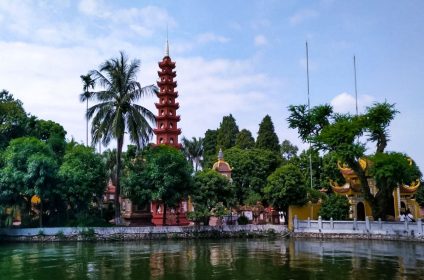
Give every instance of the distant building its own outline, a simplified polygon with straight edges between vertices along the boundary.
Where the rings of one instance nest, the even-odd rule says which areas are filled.
[[[218,161],[214,163],[213,167],[211,168],[214,170],[225,176],[231,180],[231,174],[232,170],[230,166],[224,159],[224,155],[222,151],[222,149],[220,149],[218,155]]]

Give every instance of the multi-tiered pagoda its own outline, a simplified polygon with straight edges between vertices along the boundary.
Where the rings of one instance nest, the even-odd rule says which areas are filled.
[[[181,129],[178,128],[177,124],[180,120],[180,116],[178,116],[176,112],[180,105],[175,101],[178,96],[178,92],[174,89],[178,86],[175,80],[176,74],[174,70],[175,66],[175,62],[172,61],[169,55],[169,47],[168,42],[166,44],[165,55],[159,65],[160,71],[158,71],[159,79],[157,83],[159,90],[157,94],[160,103],[155,103],[155,105],[158,110],[158,114],[156,117],[156,128],[154,132],[156,136],[156,145],[168,145],[180,149],[181,145],[178,141],[178,137],[181,133]],[[188,201],[181,201],[176,208],[166,208],[166,225],[188,225],[189,223],[186,216],[189,206]],[[160,201],[152,201],[151,204],[152,224],[159,226],[165,225],[163,223],[164,208],[166,206]]]
[[[177,124],[180,120],[180,117],[176,113],[179,106],[178,102],[175,101],[178,96],[178,92],[174,90],[177,86],[177,84],[174,80],[176,73],[173,69],[175,68],[175,62],[172,61],[169,55],[169,46],[167,42],[165,53],[165,55],[159,65],[160,71],[158,71],[159,79],[157,83],[160,90],[157,95],[159,99],[159,103],[155,103],[155,105],[158,110],[158,114],[156,117],[156,128],[154,132],[156,136],[156,144],[158,145],[163,144],[173,146],[180,149],[180,145],[178,141],[178,137],[181,133],[181,129],[177,128]]]

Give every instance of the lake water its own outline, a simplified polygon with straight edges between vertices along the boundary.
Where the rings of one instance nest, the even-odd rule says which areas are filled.
[[[0,279],[51,279],[55,280],[76,279],[223,279],[359,279],[424,279],[424,244],[404,242],[360,241],[343,240],[337,241],[248,239],[250,240],[235,240],[165,241],[110,243],[88,243],[0,244]]]

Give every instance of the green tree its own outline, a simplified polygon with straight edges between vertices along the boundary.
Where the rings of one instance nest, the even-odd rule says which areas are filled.
[[[320,156],[318,151],[313,149],[308,149],[302,151],[299,156],[297,161],[292,161],[293,163],[296,162],[301,170],[302,174],[302,178],[305,186],[311,187],[311,176],[310,159],[311,157],[312,169],[312,188],[319,189],[321,185],[322,164],[322,160]],[[329,184],[327,181],[327,185]]]
[[[207,169],[196,173],[193,179],[193,191],[191,196],[194,206],[196,212],[195,217],[198,219],[204,220],[208,219],[211,214],[212,209],[218,209],[221,202],[227,207],[232,207],[235,200],[235,194],[231,184],[228,178],[213,170]]]
[[[235,146],[241,149],[250,149],[255,147],[255,141],[250,131],[246,129],[243,129],[237,134],[236,139]]]
[[[257,138],[256,143],[256,148],[261,149],[269,150],[277,152],[280,152],[280,148],[279,141],[277,134],[275,132],[273,123],[270,116],[266,115],[260,124]]]
[[[320,188],[328,189],[330,188],[329,183],[331,180],[335,182],[339,185],[343,185],[345,182],[345,180],[342,175],[338,167],[338,160],[337,156],[334,152],[330,152],[325,154],[322,158],[322,164],[320,172]]]
[[[62,187],[62,192],[72,216],[82,214],[87,217],[92,204],[93,200],[96,202],[96,211],[100,213],[101,201],[107,182],[106,168],[101,156],[101,155],[95,153],[93,148],[91,148],[81,145],[75,145],[66,152],[62,165],[60,166],[59,175],[61,179]]]
[[[31,216],[31,197],[35,195],[40,196],[40,213],[39,217],[40,227],[42,224],[43,204],[57,194],[58,174],[58,165],[54,153],[47,144],[35,138],[27,138],[25,137],[12,140],[3,155],[3,162],[4,166],[0,171],[0,203],[5,206],[13,206],[15,205],[24,206],[24,216]]]
[[[367,202],[371,205],[375,219],[380,218],[385,219],[386,217],[379,216],[382,214],[381,206],[382,201],[377,201],[383,198],[371,193],[366,171],[362,169],[358,159],[365,157],[366,145],[368,143],[360,140],[365,139],[368,141],[372,141],[377,144],[376,153],[383,153],[388,137],[388,127],[391,121],[397,113],[393,104],[385,103],[377,103],[367,109],[364,114],[356,116],[335,114],[330,105],[322,105],[313,108],[309,111],[306,105],[294,106],[289,106],[290,116],[288,119],[290,128],[296,128],[300,136],[303,141],[310,141],[314,146],[322,151],[333,152],[337,159],[346,164],[357,174],[361,185],[361,189]],[[397,174],[386,175],[395,178]],[[381,189],[388,185],[380,185]],[[386,204],[384,207],[388,208],[391,206]]]
[[[424,191],[423,182],[421,182],[419,187],[416,193],[416,200],[422,208],[424,205]]]
[[[374,156],[370,158],[370,167],[368,171],[375,180],[378,191],[375,195],[376,203],[374,207],[376,216],[386,220],[388,214],[388,205],[392,204],[393,198],[392,194],[396,187],[402,184],[409,184],[414,181],[421,178],[421,173],[416,165],[410,163],[407,156],[401,153],[392,152],[388,153],[377,152]]]
[[[203,139],[203,162],[202,166],[205,168],[211,168],[216,159],[218,151],[217,148],[217,137],[218,133],[217,130],[212,130],[208,129],[205,133],[205,135]]]
[[[55,154],[58,161],[61,161],[65,152],[66,146],[66,142],[65,137],[67,133],[63,127],[59,124],[53,121],[49,120],[38,119],[37,117],[33,116],[28,118],[26,126],[26,132],[28,136],[34,137],[43,141],[47,143],[51,148]]]
[[[83,92],[80,96],[80,101],[82,102],[86,101],[86,114],[88,111],[88,102],[92,94],[90,91],[90,87],[93,91],[95,86],[95,81],[92,77],[91,73],[87,73],[89,74],[79,76],[81,78],[83,85]],[[89,120],[90,119],[86,118],[86,144],[88,147],[88,126]]]
[[[280,150],[283,160],[288,161],[289,161],[292,159],[297,157],[298,150],[299,150],[297,146],[293,144],[288,140],[283,140],[282,144],[281,145]]]
[[[164,205],[163,220],[163,224],[166,225],[166,211],[167,207],[174,207],[192,191],[192,167],[187,161],[181,151],[171,147],[161,145],[153,148],[147,149],[143,155],[143,167],[138,167],[141,171],[141,176],[137,177],[139,188],[136,183],[132,184],[127,184],[128,189],[125,190],[138,201],[146,199],[141,196],[147,193],[141,188],[147,188],[152,200],[161,201]]]
[[[231,114],[228,116],[224,116],[222,121],[217,131],[217,145],[216,150],[222,149],[225,150],[235,146],[237,134],[239,133],[239,129],[233,116]]]
[[[349,211],[350,205],[348,200],[345,196],[335,195],[337,194],[333,194],[328,196],[328,198],[324,200],[319,211],[319,215],[325,220],[330,220],[331,218],[334,220],[347,220],[349,216]]]
[[[289,205],[296,205],[303,206],[307,201],[307,189],[304,184],[301,178],[302,176],[301,170],[296,166],[292,164],[287,164],[275,170],[267,179],[267,183],[264,189],[265,197],[270,204],[279,209],[286,210],[287,212]]]
[[[124,136],[127,132],[131,142],[135,143],[139,148],[147,144],[152,134],[152,130],[149,121],[154,124],[155,120],[154,114],[144,107],[135,103],[142,97],[146,95],[155,93],[157,90],[155,86],[141,87],[136,80],[136,75],[140,65],[140,60],[134,60],[129,62],[127,56],[121,51],[120,56],[106,61],[96,70],[90,72],[97,84],[103,88],[99,91],[93,91],[91,97],[100,102],[88,109],[87,118],[92,119],[92,138],[94,145],[100,141],[105,145],[108,145],[111,139],[116,139],[117,143],[116,164],[116,170],[115,217],[115,222],[120,224],[120,206],[119,202],[120,190],[120,179],[122,150],[124,142]]]
[[[0,93],[0,150],[4,150],[8,145],[10,140],[16,138],[21,137],[25,135],[25,125],[27,116],[25,110],[23,109],[22,102],[18,99],[15,100],[12,94],[5,90],[1,90]]]
[[[188,161],[192,162],[195,171],[196,173],[201,166],[201,161],[203,154],[203,138],[199,137],[200,138],[192,137],[192,140],[186,139],[188,138],[183,137],[182,140],[183,147],[183,151]]]
[[[243,203],[248,197],[253,196],[255,199],[264,197],[262,191],[266,183],[267,177],[282,163],[279,155],[268,150],[253,149],[247,150],[243,150],[235,147],[225,151],[225,157],[232,169],[232,178],[237,198],[239,203]]]

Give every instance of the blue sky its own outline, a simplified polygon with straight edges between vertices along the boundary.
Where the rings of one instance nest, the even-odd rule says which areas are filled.
[[[118,55],[118,50],[125,50],[131,58],[140,58],[142,63],[139,79],[144,86],[157,81],[158,60],[162,60],[168,25],[171,57],[176,61],[181,120],[180,125],[185,137],[202,136],[207,128],[217,128],[223,116],[232,113],[241,129],[246,128],[256,134],[261,120],[267,113],[271,116],[281,141],[287,139],[301,146],[296,132],[287,128],[287,105],[306,103],[305,40],[309,42],[311,101],[312,105],[331,103],[338,112],[354,112],[353,54],[357,57],[359,111],[375,102],[387,101],[395,104],[400,113],[390,127],[391,141],[387,149],[406,152],[424,169],[424,149],[420,146],[424,132],[424,126],[420,119],[423,104],[424,51],[424,2],[418,1],[221,1],[105,1],[98,0],[64,1],[0,1],[0,87],[8,90],[24,102],[25,109],[35,115],[61,123],[72,137],[79,141],[85,140],[84,104],[79,103],[78,96],[82,87],[79,76],[96,67],[105,60]],[[140,101],[155,112],[153,97]]]

